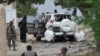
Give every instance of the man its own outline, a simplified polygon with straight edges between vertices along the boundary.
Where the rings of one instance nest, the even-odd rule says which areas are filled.
[[[21,42],[25,43],[26,42],[26,38],[27,26],[26,20],[26,16],[25,15],[23,19],[20,23],[19,21],[20,33],[20,38]]]
[[[30,45],[27,46],[27,51],[21,54],[23,55],[20,56],[37,56],[37,53],[33,51],[32,50],[32,46]]]
[[[54,13],[57,13],[57,10],[55,8]]]
[[[41,22],[45,23],[45,13],[43,12],[41,16],[41,20],[40,18]]]
[[[15,28],[13,24],[13,22],[12,20],[7,28],[7,38],[8,42],[9,50],[11,49],[11,40],[12,42],[13,50],[16,51],[15,44],[16,37]]]
[[[49,14],[49,12],[45,13],[48,14]]]
[[[68,51],[66,47],[62,47],[61,50],[61,52],[55,56],[70,56],[67,54],[67,50]]]
[[[77,8],[75,6],[73,9],[72,15],[75,16],[77,15]]]

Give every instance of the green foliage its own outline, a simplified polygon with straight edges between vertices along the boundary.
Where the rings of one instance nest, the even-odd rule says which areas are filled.
[[[59,5],[63,6],[62,7],[62,8],[75,7],[79,7],[83,13],[84,13],[88,12],[86,10],[87,8],[91,8],[93,6],[93,2],[95,1],[91,0],[56,0],[59,2],[57,3],[59,4],[55,3],[56,6]]]
[[[19,4],[18,6],[17,4],[17,15],[18,17],[22,17],[26,15],[36,15],[37,9],[37,8],[32,7],[28,5]]]
[[[22,17],[28,15],[36,15],[37,11],[37,8],[35,8],[31,5],[34,4],[44,4],[45,0],[4,0],[6,1],[0,0],[0,3],[5,3],[10,4],[14,2],[18,3],[16,5],[17,13],[18,17]]]
[[[2,0],[0,0],[0,3],[4,3],[4,1]]]
[[[96,36],[95,38],[97,46],[98,47],[100,48],[100,36]]]
[[[31,3],[38,4],[44,4],[45,0],[0,0],[0,3],[4,3],[5,2],[9,4],[13,3],[15,1],[20,2],[18,3],[24,4],[28,1],[32,2],[30,3],[33,4]]]
[[[99,4],[100,4],[100,0],[57,0],[59,4],[57,4],[57,5],[61,5],[63,8],[68,8],[68,7],[78,7],[83,13],[84,18],[82,18],[81,20],[79,20],[79,17],[76,17],[76,20],[78,23],[84,23],[85,25],[90,25],[95,33],[94,35],[95,36],[96,44],[97,44],[97,48],[100,47],[100,5]],[[93,16],[95,15],[95,17],[96,19],[93,19]],[[55,5],[56,5],[56,4]]]
[[[0,0],[0,3],[5,3],[9,4],[14,2],[15,1],[17,0]]]
[[[59,4],[60,5],[64,8],[75,6],[79,6],[79,4],[84,4],[84,1],[83,3],[84,0],[57,0]]]
[[[35,3],[33,4],[44,4],[45,0],[18,0],[18,2],[22,4],[26,4],[26,2],[30,2],[31,4]]]
[[[45,0],[18,0],[17,3],[17,10],[18,12],[17,13],[18,17],[22,17],[26,15],[36,15],[37,11],[38,8],[35,8],[31,5],[34,4],[44,4]]]

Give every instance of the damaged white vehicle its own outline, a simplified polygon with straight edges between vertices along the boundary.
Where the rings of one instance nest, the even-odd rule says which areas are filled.
[[[46,29],[47,29],[45,33],[45,39],[50,42],[50,41],[54,41],[56,39],[62,40],[66,39],[69,40],[73,40],[74,39],[75,41],[74,33],[75,35],[76,28],[76,24],[71,17],[71,15],[66,13],[61,14],[57,13],[55,14],[46,14],[46,22],[47,20]]]

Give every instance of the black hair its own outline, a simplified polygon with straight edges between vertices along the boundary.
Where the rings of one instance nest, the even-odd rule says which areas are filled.
[[[13,25],[13,21],[10,21],[10,22],[9,26]]]
[[[23,22],[24,20],[26,23],[27,17],[28,16],[24,16],[23,18]]]
[[[55,8],[54,13],[57,13],[57,10]]]
[[[32,50],[32,46],[30,45],[28,45],[27,48],[28,51],[31,51]]]
[[[42,14],[45,14],[43,11]]]
[[[49,14],[49,12],[46,13]]]
[[[72,8],[74,9],[72,15],[76,16],[77,12],[77,8],[75,7],[76,8]]]

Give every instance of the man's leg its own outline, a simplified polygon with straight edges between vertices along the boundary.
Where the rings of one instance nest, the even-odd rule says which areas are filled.
[[[25,34],[24,32],[23,37],[24,42],[26,42],[26,32]]]
[[[26,42],[26,33],[23,33],[22,36],[22,42]]]
[[[12,40],[13,48],[14,51],[16,51],[16,49],[15,40]]]
[[[23,41],[23,34],[21,32],[21,36],[20,39],[22,43]]]
[[[8,39],[8,45],[10,51],[11,48],[11,39]]]
[[[21,28],[20,31],[20,41],[23,42],[23,33]]]
[[[16,45],[16,41],[15,36],[12,36],[12,38],[13,50],[16,51],[16,47],[15,49]]]

